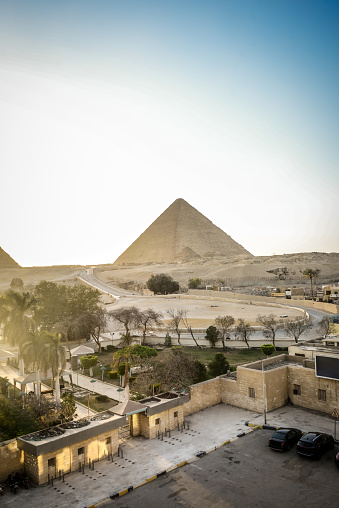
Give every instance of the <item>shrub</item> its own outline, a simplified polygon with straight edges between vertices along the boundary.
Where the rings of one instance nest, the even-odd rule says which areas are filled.
[[[208,365],[208,370],[211,376],[215,377],[221,375],[226,374],[229,369],[229,363],[227,359],[224,355],[223,353],[217,353],[214,358]]]
[[[118,376],[118,372],[116,371],[109,371],[109,373],[108,374],[110,379],[117,378]]]
[[[130,382],[131,382],[135,381],[136,377],[134,376],[130,376],[129,381]]]
[[[109,401],[109,397],[106,395],[100,395],[102,394],[96,396],[96,400],[99,402],[107,402]]]
[[[170,348],[172,345],[172,339],[168,332],[165,337],[164,346]]]

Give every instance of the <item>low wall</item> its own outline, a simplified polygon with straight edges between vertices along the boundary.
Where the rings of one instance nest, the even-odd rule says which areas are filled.
[[[9,474],[19,470],[23,467],[24,461],[24,456],[23,451],[18,448],[16,439],[11,440],[0,443],[0,465],[1,463],[0,472],[0,483],[6,480]]]
[[[211,406],[218,404],[222,401],[221,398],[221,391],[220,378],[215,378],[210,380],[193,385],[190,386],[190,401],[184,405],[184,416],[192,414]]]

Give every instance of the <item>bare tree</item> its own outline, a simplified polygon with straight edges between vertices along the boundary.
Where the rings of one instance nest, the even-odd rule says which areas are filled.
[[[82,337],[86,336],[91,335],[93,339],[98,346],[100,353],[101,349],[100,336],[101,332],[105,327],[107,323],[107,313],[103,308],[98,307],[94,312],[87,312],[83,314],[73,323],[73,327],[77,328],[77,334],[81,333]]]
[[[219,316],[215,318],[215,324],[219,331],[221,342],[222,340],[223,349],[227,349],[225,344],[225,340],[226,338],[230,333],[230,331],[233,326],[235,321],[233,317],[229,315],[225,315],[227,316]]]
[[[244,340],[248,348],[249,350],[250,348],[248,341],[249,337],[253,334],[254,330],[250,325],[250,324],[245,322],[242,318],[238,320],[238,324],[236,327],[236,335],[242,340]]]
[[[146,336],[147,328],[151,328],[154,326],[160,326],[161,324],[161,320],[163,316],[160,312],[157,312],[151,308],[149,308],[144,311],[140,312],[140,314],[139,323],[142,329],[143,338],[142,341],[142,345],[145,345],[145,340]]]
[[[129,307],[122,307],[109,312],[109,316],[115,321],[120,323],[124,326],[126,335],[130,334],[130,331],[138,327],[140,323],[140,311],[134,306]]]
[[[169,325],[170,329],[174,331],[177,334],[178,340],[179,345],[181,345],[180,338],[181,333],[180,330],[180,325],[182,321],[184,316],[186,315],[186,311],[183,309],[173,309],[173,308],[166,311],[168,315],[169,315],[171,319]]]
[[[203,347],[199,345],[195,337],[192,329],[188,321],[187,315],[187,311],[185,310],[183,310],[183,314],[182,319],[183,324],[187,330],[190,334],[195,343],[198,348],[202,348]]]
[[[280,325],[280,323],[273,314],[271,314],[267,316],[265,315],[258,315],[257,320],[262,326],[263,328],[263,334],[265,338],[273,340],[272,341],[272,343],[275,349],[275,344],[276,332]]]
[[[334,328],[333,324],[328,316],[322,316],[324,317],[320,320],[319,325],[317,330],[321,335],[324,339],[325,338],[329,335],[334,332]]]
[[[295,320],[288,320],[284,322],[284,329],[286,333],[289,337],[294,338],[295,342],[298,343],[300,336],[304,333],[312,328],[312,324],[310,320],[308,320],[304,319],[304,320],[297,319]]]

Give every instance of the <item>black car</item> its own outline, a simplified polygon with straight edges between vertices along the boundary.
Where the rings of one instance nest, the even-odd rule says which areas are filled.
[[[316,432],[310,432],[302,436],[302,437],[297,444],[297,453],[300,455],[317,458],[320,459],[321,455],[326,451],[334,448],[334,440],[333,436],[328,434]]]
[[[298,429],[292,428],[283,428],[274,432],[274,433],[271,437],[268,442],[269,447],[276,450],[285,451],[289,450],[293,444],[297,443],[302,436],[302,432]]]

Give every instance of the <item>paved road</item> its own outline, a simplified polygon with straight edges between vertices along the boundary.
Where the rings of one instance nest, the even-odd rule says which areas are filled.
[[[123,296],[133,296],[133,294],[120,288],[113,287],[97,279],[94,275],[94,268],[88,268],[82,272],[77,278],[85,282],[98,290],[110,295],[117,299]]]
[[[114,400],[122,402],[125,400],[125,395],[124,391],[119,391],[119,387],[115,385],[97,380],[95,382],[91,382],[92,378],[81,374],[77,372],[73,372],[73,383],[78,386],[87,390],[98,394],[105,395]]]

